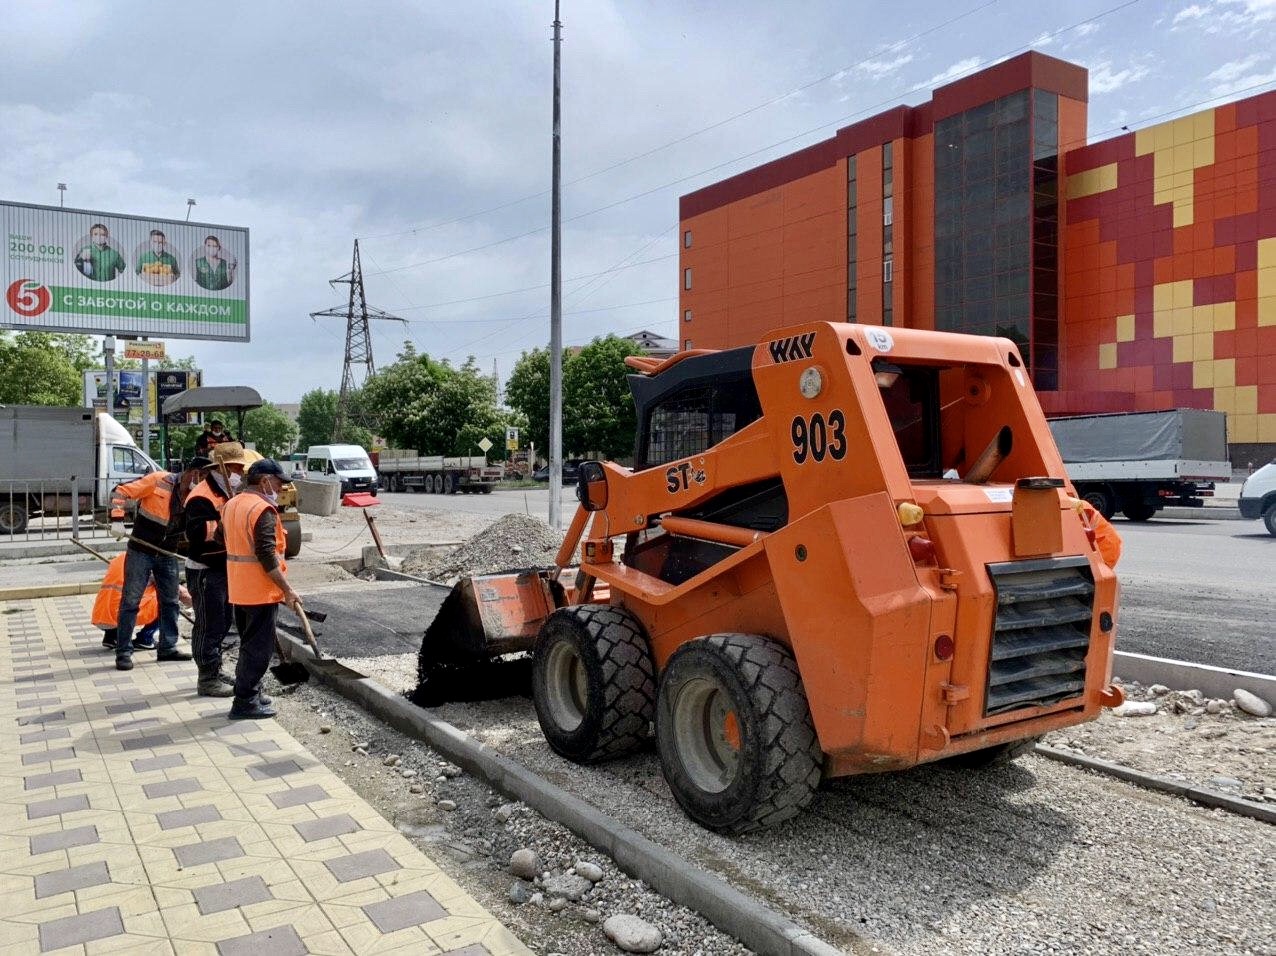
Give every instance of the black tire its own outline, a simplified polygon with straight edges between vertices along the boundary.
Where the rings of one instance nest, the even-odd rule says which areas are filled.
[[[1115,497],[1105,489],[1088,489],[1081,497],[1106,519],[1111,519],[1115,513]]]
[[[690,817],[709,829],[735,834],[770,826],[797,815],[812,802],[820,782],[823,757],[796,662],[790,650],[772,639],[742,634],[719,634],[688,642],[672,655],[660,679],[656,713],[657,746],[665,778],[678,802]]]
[[[28,525],[28,514],[25,505],[16,500],[6,499],[0,501],[0,534],[15,535],[23,533]]]
[[[433,474],[427,474],[425,478],[425,484],[426,492],[432,494],[437,493],[439,489],[437,481],[437,476]]]
[[[978,769],[996,766],[1008,763],[1031,752],[1042,737],[1037,736],[1022,740],[971,751],[946,758],[941,762],[956,768],[969,769]]]
[[[300,553],[302,544],[300,521],[285,521],[284,526],[286,538],[286,542],[285,557],[290,558],[296,557]]]
[[[481,489],[481,494],[491,494],[494,488],[490,485],[484,485]]]
[[[541,729],[553,751],[576,763],[593,763],[633,752],[645,744],[654,715],[656,691],[655,670],[645,631],[639,621],[625,609],[606,605],[576,605],[555,610],[541,628],[533,657],[532,696]]]
[[[446,473],[443,478],[443,493],[450,495],[455,494],[457,490],[456,481],[454,475],[450,473]]]
[[[1276,504],[1273,504],[1264,511],[1262,516],[1266,529],[1271,536],[1276,536]]]
[[[1157,510],[1154,505],[1141,500],[1127,502],[1123,507],[1122,513],[1127,519],[1133,522],[1145,522],[1149,520],[1155,515]]]

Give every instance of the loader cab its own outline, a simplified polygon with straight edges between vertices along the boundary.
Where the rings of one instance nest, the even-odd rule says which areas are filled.
[[[703,452],[761,417],[761,407],[752,376],[753,347],[743,347],[688,358],[657,376],[629,375],[629,381],[635,402],[638,425],[634,470],[639,471]]]

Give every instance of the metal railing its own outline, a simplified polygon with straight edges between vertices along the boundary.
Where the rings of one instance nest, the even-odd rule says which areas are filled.
[[[72,538],[109,537],[110,509],[110,487],[105,479],[15,479],[0,479],[0,549],[7,543],[19,542],[68,540]]]

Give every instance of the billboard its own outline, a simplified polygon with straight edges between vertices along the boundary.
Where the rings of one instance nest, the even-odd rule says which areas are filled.
[[[164,399],[180,392],[200,385],[202,372],[161,368],[149,372],[149,382],[144,381],[143,371],[121,370],[114,373],[116,381],[114,417],[126,424],[141,424],[143,420],[143,394],[150,409],[151,422],[158,423]],[[84,407],[106,408],[106,371],[84,371]],[[197,413],[188,413],[185,420],[187,424],[202,424],[201,416]]]
[[[0,221],[6,244],[0,267],[0,328],[62,332],[113,333],[171,338],[249,341],[249,308],[248,229],[136,217],[62,208],[0,202]]]

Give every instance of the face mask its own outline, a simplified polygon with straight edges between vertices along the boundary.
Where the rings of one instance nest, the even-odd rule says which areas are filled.
[[[242,476],[232,472],[229,476],[229,485],[232,490],[238,490],[241,486],[243,482]]]
[[[105,246],[107,243],[107,237],[102,235],[95,235],[93,238],[93,243],[99,246]]]
[[[273,505],[278,503],[279,497],[278,492],[271,492],[264,495],[265,498]]]

